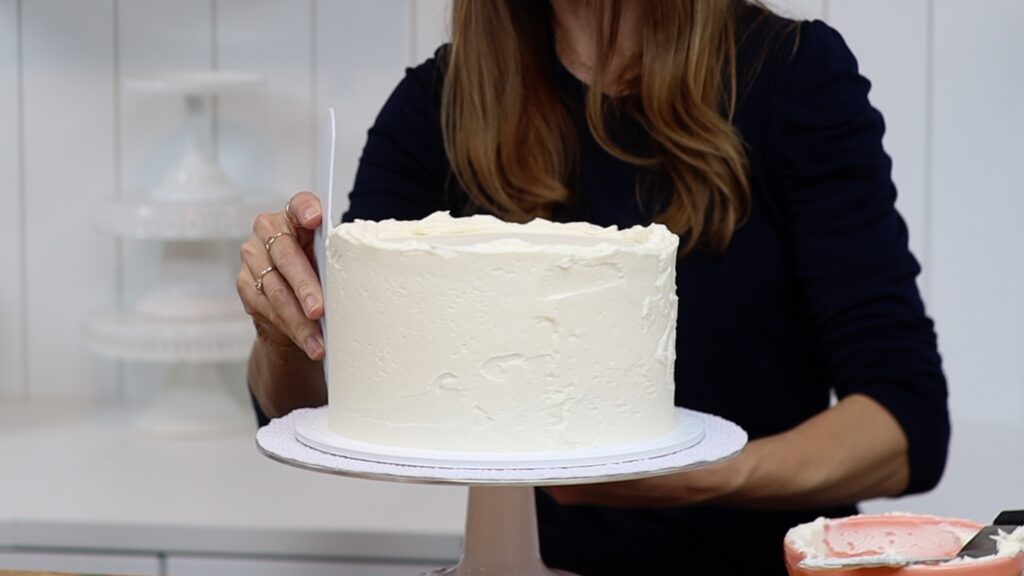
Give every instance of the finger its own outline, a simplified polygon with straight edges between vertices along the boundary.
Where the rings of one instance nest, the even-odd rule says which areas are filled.
[[[286,205],[285,215],[290,223],[309,230],[313,230],[320,226],[322,219],[321,205],[318,197],[310,191],[304,191],[293,195]]]
[[[649,479],[599,483],[559,487],[549,487],[547,491],[557,503],[568,506],[597,505],[612,507],[641,507],[691,504],[700,501],[683,486],[677,486],[671,482],[665,482],[655,479]]]
[[[555,501],[564,506],[575,506],[600,503],[607,504],[607,497],[601,498],[601,494],[595,494],[593,489],[587,486],[574,485],[572,486],[565,486],[549,487],[545,489]]]
[[[291,336],[279,329],[274,322],[282,319],[276,318],[271,301],[255,288],[255,281],[248,273],[244,266],[237,278],[237,289],[244,302],[247,302],[246,308],[250,313],[255,324],[262,327],[261,332],[263,338],[280,347],[293,346],[310,356],[309,351],[295,343]]]
[[[255,233],[240,246],[240,258],[243,265],[254,279],[263,270],[272,265],[271,261],[258,234]]]
[[[286,279],[275,269],[263,275],[262,293],[255,289],[256,276],[273,265],[263,245],[255,234],[243,244],[240,250],[243,263],[242,269],[252,276],[252,292],[241,277],[237,283],[239,292],[243,295],[243,305],[260,314],[279,330],[287,335],[315,361],[323,357],[323,342],[318,323],[311,321],[306,317]],[[238,275],[244,277],[243,271]]]
[[[273,325],[271,318],[273,314],[271,305],[268,299],[255,289],[255,280],[253,276],[249,271],[247,266],[243,264],[236,278],[236,289],[242,302],[245,312],[252,317],[254,321],[267,325]]]
[[[320,360],[324,354],[324,346],[319,324],[306,318],[294,294],[283,277],[276,270],[264,276],[263,287],[263,292],[266,298],[271,304],[273,325],[277,327],[290,336],[295,343],[304,350],[309,358],[313,360]]]
[[[319,319],[323,312],[322,293],[319,279],[307,255],[296,239],[288,232],[274,240],[267,251],[268,241],[264,242],[263,250],[268,252],[268,258],[284,277],[301,304],[305,316],[311,320]],[[281,232],[276,232],[270,227],[274,222],[267,220],[258,220],[254,225],[257,236],[268,240]]]
[[[262,243],[266,243],[267,239],[274,234],[281,232],[294,235],[299,240],[300,244],[304,246],[312,243],[314,231],[302,227],[298,227],[287,219],[284,209],[280,212],[264,213],[257,215],[253,222],[252,231]]]
[[[565,506],[571,506],[579,503],[578,493],[570,487],[562,487],[553,486],[544,488],[544,491],[548,493],[558,504]]]
[[[253,317],[254,321],[260,322],[265,325],[273,325],[274,311],[271,303],[262,291],[256,289],[256,274],[265,269],[270,264],[261,260],[260,251],[257,239],[253,235],[242,246],[240,250],[242,262],[236,280],[236,289],[239,295],[246,313]],[[276,331],[283,332],[280,328],[275,326]],[[285,336],[289,341],[291,336]]]

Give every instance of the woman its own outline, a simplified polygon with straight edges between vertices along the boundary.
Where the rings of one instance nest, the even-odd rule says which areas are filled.
[[[345,219],[421,218],[436,210],[493,213],[512,221],[541,217],[624,226],[662,221],[683,238],[678,268],[677,404],[723,416],[742,425],[754,439],[738,458],[708,469],[637,481],[552,489],[537,494],[542,548],[547,563],[583,574],[631,574],[646,566],[668,566],[659,573],[728,574],[784,574],[781,539],[787,528],[815,517],[850,515],[860,499],[926,491],[935,486],[944,470],[949,433],[946,390],[933,330],[914,283],[920,269],[907,247],[907,229],[895,210],[889,160],[881,146],[883,120],[867,101],[868,84],[839,35],[822,22],[796,24],[741,0],[454,0],[452,42],[424,64],[408,71],[370,130]],[[326,401],[320,362],[324,350],[315,321],[322,315],[322,295],[308,258],[311,233],[322,217],[315,196],[300,192],[281,213],[260,216],[243,250],[237,289],[260,332],[250,360],[250,385],[258,408],[269,417]]]

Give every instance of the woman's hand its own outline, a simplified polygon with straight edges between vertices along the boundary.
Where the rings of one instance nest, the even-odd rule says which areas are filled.
[[[320,360],[324,354],[323,338],[317,321],[323,314],[323,299],[320,283],[313,266],[312,246],[313,232],[320,225],[322,217],[319,199],[311,192],[300,192],[292,197],[281,212],[260,214],[254,221],[252,235],[241,246],[241,264],[236,283],[245,311],[253,318],[259,337],[272,347],[285,348],[296,346],[302,349],[311,360]]]
[[[753,460],[751,452],[745,451],[733,459],[706,468],[636,480],[572,486],[551,487],[546,490],[558,503],[565,505],[596,505],[618,507],[655,507],[684,506],[725,499],[742,488],[748,480],[752,470]]]

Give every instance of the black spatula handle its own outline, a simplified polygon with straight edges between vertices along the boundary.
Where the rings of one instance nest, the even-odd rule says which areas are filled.
[[[998,525],[1019,526],[1024,525],[1024,510],[1005,510],[998,515],[992,523],[994,525]]]

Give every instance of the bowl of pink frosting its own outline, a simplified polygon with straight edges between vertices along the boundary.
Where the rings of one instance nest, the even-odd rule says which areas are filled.
[[[785,560],[790,576],[903,576],[935,574],[941,576],[1021,576],[1024,572],[1024,527],[998,537],[998,553],[982,558],[955,558],[961,547],[982,528],[983,524],[967,520],[908,514],[877,514],[818,520],[789,529],[784,542]],[[899,567],[874,567],[822,568],[830,560],[851,559],[879,560],[909,558],[946,558],[950,560],[928,564]]]

